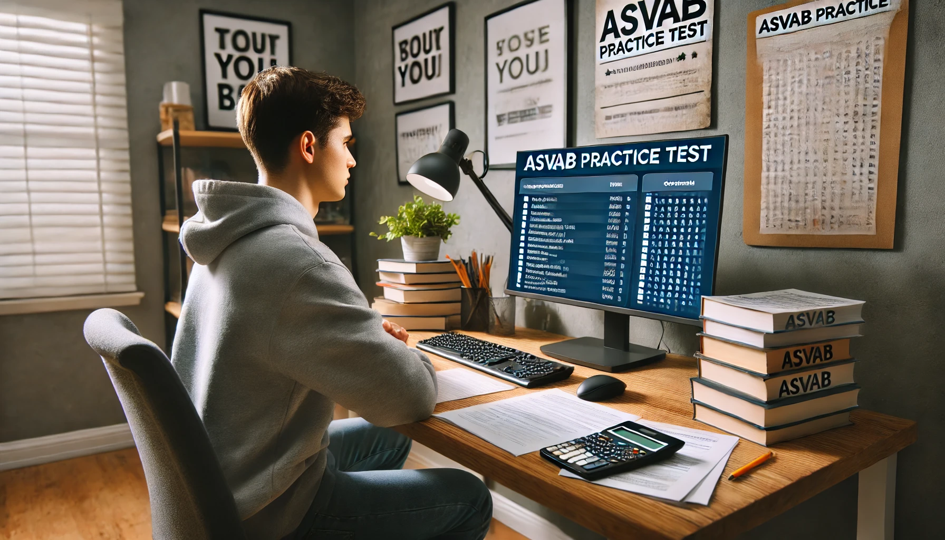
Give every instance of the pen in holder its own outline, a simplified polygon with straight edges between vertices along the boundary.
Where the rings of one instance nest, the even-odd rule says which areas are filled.
[[[484,288],[477,288],[461,287],[461,329],[469,331],[487,331],[489,327],[490,306],[488,290]]]
[[[506,336],[515,334],[515,296],[506,296],[504,297],[489,297],[489,306],[488,329],[489,334]]]

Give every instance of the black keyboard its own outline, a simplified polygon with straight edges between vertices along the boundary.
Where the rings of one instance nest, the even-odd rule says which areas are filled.
[[[572,366],[542,358],[508,347],[457,333],[449,332],[418,342],[417,348],[444,357],[524,387],[533,388],[568,378],[574,370]]]

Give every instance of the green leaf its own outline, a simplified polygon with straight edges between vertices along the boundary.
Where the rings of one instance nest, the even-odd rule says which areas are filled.
[[[381,234],[373,232],[369,235],[389,241],[406,236],[429,237],[438,236],[442,238],[444,242],[452,235],[451,228],[459,224],[460,218],[457,214],[444,212],[443,208],[437,203],[426,204],[420,196],[414,196],[413,201],[400,206],[396,216],[380,216],[378,223],[388,227],[388,232]]]

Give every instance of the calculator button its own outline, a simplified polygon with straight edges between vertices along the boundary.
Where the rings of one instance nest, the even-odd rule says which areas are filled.
[[[594,463],[589,463],[583,466],[585,470],[592,470],[603,466],[607,464],[607,462],[603,461],[599,461]]]
[[[611,463],[618,463],[624,460],[614,458],[613,457],[607,460]]]
[[[562,455],[563,452],[559,450],[556,450],[552,452],[553,455],[558,456]]]
[[[582,466],[586,464],[588,462],[585,460],[580,460],[575,463],[576,466]]]
[[[599,461],[599,458],[595,456],[593,456],[584,461],[588,464],[593,463]]]
[[[548,452],[551,452],[557,449],[557,446],[551,446],[544,449]]]
[[[582,454],[584,453],[580,450],[577,450],[570,452],[560,456],[558,457],[562,460],[568,460],[575,456],[577,456]]]

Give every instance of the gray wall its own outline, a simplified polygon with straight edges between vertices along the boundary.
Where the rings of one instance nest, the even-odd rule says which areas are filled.
[[[945,84],[943,34],[945,1],[913,2],[909,38],[895,250],[877,251],[755,248],[744,245],[741,234],[744,116],[746,19],[748,12],[779,3],[775,1],[718,0],[717,11],[713,128],[669,137],[723,133],[731,135],[717,286],[720,295],[792,287],[866,300],[867,335],[856,343],[855,353],[861,360],[856,377],[863,387],[859,403],[865,408],[919,421],[919,442],[900,454],[895,528],[899,538],[945,537],[945,522],[939,516],[945,473],[938,461],[945,438],[940,428],[945,420],[945,400],[939,390],[945,371],[942,360],[945,288],[945,220],[941,219],[945,187],[940,178],[945,166],[945,153],[940,150],[945,120]],[[377,257],[399,257],[400,246],[366,240],[367,230],[381,230],[376,217],[393,212],[414,193],[410,187],[399,187],[395,181],[394,112],[451,98],[456,104],[456,125],[471,137],[470,149],[483,148],[483,17],[512,4],[514,0],[457,0],[456,95],[398,107],[392,105],[391,27],[442,3],[438,0],[358,0],[355,11],[356,82],[368,99],[367,114],[355,124],[360,156],[356,177],[364,183],[357,195],[356,224],[362,239],[358,252],[361,284],[371,284]],[[849,479],[745,536],[756,538],[789,538],[801,531],[810,538],[854,538],[856,511],[856,478]],[[501,287],[507,270],[509,235],[470,181],[446,208],[461,215],[463,221],[443,251],[466,256],[472,248],[497,255],[492,287]],[[594,0],[577,0],[576,144],[594,145]],[[519,322],[572,336],[602,335],[602,314],[591,310],[519,300]],[[667,325],[666,342],[674,352],[692,353],[697,346],[694,327]],[[659,340],[660,324],[653,321],[633,318],[631,332],[633,341],[654,347]],[[501,202],[511,203],[513,172],[492,171],[486,182]],[[379,289],[368,285],[364,293],[375,297]]]
[[[124,25],[137,286],[146,294],[140,307],[119,308],[135,322],[145,337],[164,345],[162,240],[155,138],[160,129],[158,110],[164,82],[174,80],[189,81],[198,129],[204,129],[198,10],[202,8],[292,21],[294,65],[314,70],[324,70],[350,80],[354,78],[353,4],[342,0],[325,1],[287,0],[276,2],[257,0],[203,1],[167,0],[124,0]],[[122,411],[102,364],[82,339],[82,325],[90,310],[0,317],[0,443],[124,422]]]

